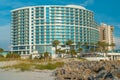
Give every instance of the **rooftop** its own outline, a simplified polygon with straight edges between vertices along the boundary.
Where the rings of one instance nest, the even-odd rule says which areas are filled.
[[[10,11],[14,11],[26,8],[39,7],[44,7],[44,6],[48,7],[52,6],[53,7],[66,7],[77,8],[87,10],[85,7],[77,5],[40,5],[36,6],[28,6],[15,9],[14,9]]]
[[[85,9],[86,11],[86,8],[82,6],[74,5],[66,5],[66,7],[72,7],[81,9]]]

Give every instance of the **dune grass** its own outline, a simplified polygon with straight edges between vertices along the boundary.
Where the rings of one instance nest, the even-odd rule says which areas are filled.
[[[35,69],[44,70],[44,69],[53,70],[57,68],[58,67],[62,67],[64,64],[64,62],[58,62],[54,63],[49,63],[45,65],[40,65],[42,64],[38,65],[35,65]]]
[[[0,58],[0,62],[5,61],[10,61],[21,60],[20,58],[14,58],[16,59],[12,58],[14,59],[10,58]]]
[[[9,66],[1,67],[2,69],[9,70],[14,69],[22,71],[33,71],[37,69],[38,70],[53,70],[57,68],[58,67],[62,67],[64,64],[64,62],[57,62],[53,63],[42,64],[30,63],[20,63],[15,65]]]
[[[0,62],[2,61],[6,61],[8,60],[4,58],[0,58]]]
[[[25,63],[22,63],[18,64],[10,66],[1,67],[1,68],[6,70],[17,69],[21,71],[28,71],[32,69],[32,64]]]

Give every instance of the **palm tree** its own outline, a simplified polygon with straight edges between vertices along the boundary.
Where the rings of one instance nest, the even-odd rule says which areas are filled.
[[[78,42],[78,44],[77,44],[79,48],[81,47],[82,43],[83,42]]]
[[[110,45],[112,48],[113,50],[116,45],[114,44],[116,43],[111,43]]]
[[[55,48],[55,52],[57,55],[57,47],[60,43],[60,41],[56,40],[54,40],[53,43],[52,43]]]
[[[82,48],[78,48],[78,52],[81,52],[83,49]]]
[[[64,59],[65,50],[61,50],[62,55],[63,53],[63,57]]]
[[[60,48],[55,51],[59,54],[61,53],[61,48]]]
[[[109,46],[108,43],[99,41],[97,44],[97,45],[100,49],[101,52],[104,52],[109,49],[106,48]]]
[[[81,53],[83,49],[82,48],[78,48],[78,52]]]
[[[96,51],[101,52],[101,42],[99,40],[96,44],[97,48],[96,47]]]
[[[75,50],[76,49],[71,49],[70,51],[72,58],[74,54],[75,56],[77,54]]]
[[[111,46],[107,43],[105,43],[105,49],[104,49],[106,53],[108,51],[108,47]]]
[[[63,57],[64,57],[64,55],[66,51],[65,50],[61,50],[61,48],[57,49],[58,54],[62,55],[60,56]]]
[[[67,44],[70,48],[69,52],[68,51],[67,49],[67,53],[72,53],[71,52],[70,49],[71,51],[71,47],[73,43],[73,41],[72,40],[68,40],[66,43],[66,46]]]
[[[44,57],[45,61],[49,56],[49,53],[47,52],[44,53]]]
[[[66,46],[67,44],[70,48],[70,50],[73,43],[73,41],[72,40],[68,40],[66,43]]]

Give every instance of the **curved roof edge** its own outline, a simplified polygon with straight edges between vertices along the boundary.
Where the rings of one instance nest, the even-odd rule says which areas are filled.
[[[86,10],[86,8],[82,6],[76,5],[66,5],[66,7],[71,7],[75,8],[84,9]]]
[[[57,6],[62,7],[66,7],[77,8],[87,10],[85,7],[77,5],[39,5],[41,6],[37,5],[39,6],[29,6],[18,8],[11,10],[11,12],[17,10],[26,8],[37,7],[42,7],[47,6],[45,7],[55,6],[56,7]]]

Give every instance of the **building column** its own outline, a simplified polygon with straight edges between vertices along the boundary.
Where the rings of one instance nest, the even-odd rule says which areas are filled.
[[[113,60],[113,56],[111,54],[111,60]]]
[[[117,54],[116,59],[117,60],[119,60],[119,56]]]

